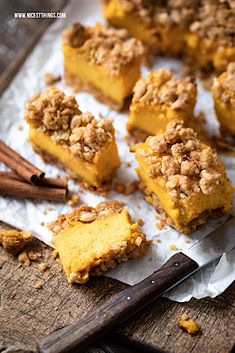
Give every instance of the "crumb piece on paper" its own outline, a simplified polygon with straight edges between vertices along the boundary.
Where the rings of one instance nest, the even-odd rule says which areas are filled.
[[[41,281],[39,280],[34,284],[34,288],[38,289],[42,289],[43,287],[43,285]]]
[[[45,272],[48,267],[47,263],[43,262],[44,263],[40,263],[38,267],[39,267],[40,272]]]
[[[27,242],[31,239],[32,239],[32,233],[28,231],[22,231],[11,229],[13,230],[5,229],[1,229],[0,232],[0,243],[6,251],[14,255],[17,255],[25,246]]]
[[[195,320],[191,319],[188,314],[184,313],[181,317],[179,321],[178,320],[178,325],[181,329],[185,331],[191,335],[194,335],[198,333],[199,329],[200,329],[198,324],[197,324]]]
[[[77,205],[80,201],[80,196],[77,194],[73,194],[71,198],[72,199],[69,199],[67,203],[69,206],[73,206]]]
[[[139,189],[139,183],[138,181],[134,181],[129,184],[130,185],[125,185],[125,183],[124,182],[120,180],[116,180],[114,187],[115,191],[122,194],[127,195],[133,194],[135,192]]]
[[[169,246],[169,249],[174,251],[178,250],[177,246],[174,244],[173,244]]]
[[[156,222],[156,227],[160,230],[164,229],[166,225],[166,223],[165,219],[159,218],[157,224]]]
[[[18,131],[22,131],[23,129],[23,125],[21,123],[18,127]]]
[[[137,219],[137,221],[135,221],[139,224],[138,225],[142,227],[144,225],[144,221],[141,219]]]
[[[52,85],[60,81],[61,81],[61,77],[60,75],[56,76],[53,75],[49,73],[46,73],[44,76],[44,83],[47,85]]]
[[[45,222],[41,221],[43,222],[40,222],[40,224],[41,226],[45,226]]]
[[[186,243],[190,243],[193,242],[189,239],[185,240]]]

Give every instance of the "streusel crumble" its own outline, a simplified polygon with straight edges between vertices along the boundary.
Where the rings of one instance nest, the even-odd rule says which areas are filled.
[[[202,143],[193,129],[184,127],[182,121],[174,120],[168,124],[165,132],[157,136],[148,137],[145,144],[140,144],[135,147],[136,153],[136,158],[139,164],[137,171],[142,181],[142,186],[146,194],[146,200],[154,204],[160,212],[166,216],[167,223],[184,232],[188,233],[195,229],[197,225],[205,222],[208,216],[216,212],[227,214],[231,213],[233,189],[231,184],[226,175],[225,169],[216,152],[210,147]]]

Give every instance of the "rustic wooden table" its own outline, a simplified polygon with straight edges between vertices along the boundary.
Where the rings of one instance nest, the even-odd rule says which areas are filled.
[[[38,268],[38,263],[32,263],[29,267],[20,265],[17,259],[0,249],[0,281],[1,285],[0,296],[0,352],[36,352],[36,343],[44,335],[77,319],[93,308],[103,302],[113,294],[126,287],[121,283],[104,277],[91,280],[87,285],[79,286],[69,286],[58,261],[54,261],[51,256],[51,249],[38,241],[34,241],[30,246],[37,250],[42,250],[43,258],[39,261],[45,261],[49,264],[49,268],[43,275]],[[119,332],[136,341],[141,340],[157,347],[159,352],[163,350],[172,353],[218,353],[225,353],[232,352],[235,341],[235,284],[233,284],[222,295],[215,299],[192,300],[184,305],[162,298],[134,317],[119,327]],[[22,0],[1,0],[0,7],[0,35],[1,39],[0,62],[0,93],[4,90],[46,27],[50,24],[50,20],[37,20],[37,27],[34,20],[15,20],[12,12],[29,11],[59,11],[67,0],[36,0],[32,1]],[[113,353],[144,352],[139,348],[129,350],[120,343],[115,343],[115,337],[119,340],[117,333],[114,338],[109,335],[85,351],[89,353]],[[178,328],[177,322],[181,315],[185,312],[197,320],[201,327],[201,331],[199,335],[192,337]],[[43,284],[43,289],[37,289],[33,286],[39,278]]]

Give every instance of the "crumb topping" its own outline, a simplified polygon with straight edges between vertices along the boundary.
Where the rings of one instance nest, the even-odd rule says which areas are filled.
[[[197,34],[200,37],[206,39],[207,43],[212,43],[215,41],[220,46],[225,46],[234,47],[235,43],[234,26],[235,28],[235,5],[234,0],[205,0],[201,1],[197,0],[176,0],[158,1],[156,2],[148,0],[119,0],[120,3],[123,9],[127,14],[131,12],[134,13],[151,29],[157,33],[157,28],[170,28],[176,26],[183,29],[189,30],[189,32]]]
[[[206,195],[214,193],[215,190],[221,179],[221,168],[222,164],[218,157],[217,153],[208,146],[200,143],[194,130],[190,128],[185,128],[182,121],[174,120],[168,124],[165,132],[158,136],[152,136],[147,139],[147,144],[151,147],[150,151],[145,151],[144,155],[147,161],[148,167],[148,174],[152,179],[161,176],[165,178],[167,191],[173,201],[190,197],[194,194],[200,192]]]
[[[123,205],[120,201],[111,200],[113,201],[103,202],[99,203],[95,208],[90,206],[82,206],[73,210],[71,213],[60,215],[57,220],[49,224],[49,229],[56,235],[65,229],[68,225],[79,221],[83,223],[90,223],[96,220],[108,217],[116,213],[120,213],[123,209]]]
[[[34,127],[50,136],[55,141],[65,146],[76,156],[88,162],[91,162],[95,156],[105,144],[113,138],[114,130],[111,120],[95,119],[91,113],[82,113],[79,108],[74,96],[67,96],[61,91],[55,87],[50,87],[42,92],[42,93],[33,97],[27,104],[25,118],[27,122]]]
[[[91,64],[101,65],[108,69],[111,75],[117,76],[121,73],[122,69],[131,64],[134,60],[142,58],[144,54],[144,48],[142,44],[139,40],[129,37],[126,29],[117,29],[110,27],[106,27],[99,24],[93,27],[85,27],[78,23],[71,26],[63,32],[62,42],[78,49],[79,53],[84,54]]]
[[[218,78],[214,78],[212,89],[214,96],[220,99],[221,99],[222,102],[226,104],[230,104],[234,105],[235,103],[235,63],[231,63],[227,66],[227,70]]]
[[[6,251],[14,255],[18,254],[25,246],[28,241],[32,239],[32,235],[30,231],[22,231],[5,229],[1,229],[0,232],[0,243]]]
[[[197,92],[196,85],[193,79],[189,77],[183,78],[173,78],[171,72],[163,69],[161,69],[154,71],[150,72],[145,78],[138,80],[134,88],[134,94],[132,102],[135,103],[142,103],[148,105],[164,104],[175,110],[184,110],[195,101]]]

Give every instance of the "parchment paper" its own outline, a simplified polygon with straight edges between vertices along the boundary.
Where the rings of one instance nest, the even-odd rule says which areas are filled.
[[[43,77],[46,72],[63,75],[63,63],[60,45],[60,31],[73,22],[80,21],[85,24],[92,24],[103,21],[98,0],[73,0],[65,10],[67,15],[65,19],[58,20],[49,28],[0,100],[0,138],[12,147],[27,159],[46,172],[47,176],[52,176],[58,173],[65,174],[55,167],[44,163],[39,156],[35,154],[27,140],[27,127],[23,119],[25,103],[29,97],[45,88]],[[152,239],[153,243],[147,256],[140,260],[132,260],[127,263],[120,264],[117,269],[108,273],[108,276],[130,284],[134,284],[148,276],[176,252],[168,248],[174,244],[179,250],[190,246],[220,224],[224,220],[209,221],[202,229],[187,237],[168,227],[161,231],[156,228],[156,213],[153,207],[143,200],[143,196],[140,191],[127,197],[112,191],[107,199],[117,199],[126,203],[133,218],[142,218],[145,223],[142,229],[148,239]],[[47,222],[54,220],[58,214],[72,211],[68,205],[49,202],[44,202],[0,197],[0,220],[22,229],[30,229],[36,237],[48,244],[51,245],[51,235],[46,227]],[[201,271],[167,294],[170,299],[178,301],[188,301],[191,297],[200,298],[207,296],[215,297],[224,291],[235,279],[235,250],[224,256],[220,260]],[[112,117],[116,132],[116,137],[122,164],[117,173],[117,177],[127,183],[137,179],[135,171],[136,164],[133,156],[130,152],[124,138],[126,134],[125,124],[127,119],[127,115],[116,113],[97,101],[90,94],[80,93],[76,97],[82,111],[91,111],[96,117],[100,113],[105,117]],[[208,122],[207,127],[211,132],[215,133],[218,127],[214,116],[212,100],[209,92],[203,90],[199,81],[199,98],[196,111],[203,110],[206,114]],[[171,68],[176,73],[180,71],[180,62],[169,58],[156,58],[154,68]],[[82,192],[80,202],[94,206],[105,199],[88,192]],[[235,185],[235,163],[233,158],[222,156],[229,176]],[[71,90],[62,83],[56,85],[64,90],[66,94],[72,94]],[[70,181],[69,186],[70,190],[79,191],[79,187]],[[8,170],[1,163],[0,170]],[[147,69],[143,68],[143,75],[147,74]],[[127,162],[131,162],[131,168],[127,167]]]

